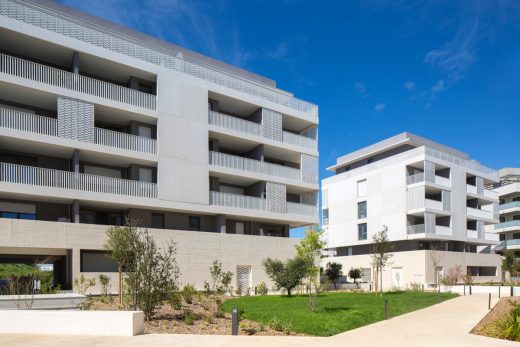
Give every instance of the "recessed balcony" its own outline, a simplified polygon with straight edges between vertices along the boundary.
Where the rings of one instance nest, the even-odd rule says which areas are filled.
[[[262,137],[262,128],[261,124],[239,118],[214,111],[209,110],[208,119],[209,124],[214,126],[244,135],[250,135],[260,137]],[[311,150],[317,150],[317,140],[304,136],[284,131],[283,131],[281,143],[285,143],[291,145]]]
[[[156,110],[156,96],[93,78],[73,73],[23,59],[4,54],[0,54],[0,72],[9,75],[39,83],[93,96],[138,107],[149,110]]]
[[[153,183],[123,179],[80,173],[15,164],[7,163],[0,163],[0,181],[5,183],[54,188],[86,192],[137,197],[144,198],[157,199],[158,195],[157,184]]]
[[[452,235],[452,231],[450,227],[438,225],[437,225],[436,225],[414,224],[416,225],[408,225],[407,232],[409,235],[418,234],[426,234],[447,235]]]
[[[498,219],[498,216],[491,211],[489,211],[481,209],[469,207],[467,207],[467,214],[468,218],[474,219],[489,220],[494,221],[492,220]]]
[[[253,210],[270,212],[269,209],[269,205],[267,199],[263,198],[230,193],[210,191],[210,204],[212,205],[236,208]],[[287,202],[286,205],[286,214],[305,215],[305,216],[316,217],[318,216],[318,210],[317,206],[311,205]]]
[[[467,194],[475,196],[484,197],[488,199],[495,200],[499,199],[498,198],[498,193],[495,192],[488,189],[483,189],[480,193],[478,190],[476,186],[475,185],[467,184],[466,186]]]
[[[317,177],[309,177],[309,175],[303,175],[300,169],[274,164],[242,157],[218,152],[210,151],[209,159],[209,163],[215,166],[232,169],[263,174],[287,179],[311,183],[317,183]]]
[[[13,110],[4,108],[0,108],[0,127],[10,129],[34,133],[51,136],[58,136],[58,123],[57,119]],[[94,127],[94,143],[104,146],[108,146],[132,151],[153,154],[157,154],[157,141],[153,139],[143,137]]]
[[[451,180],[448,178],[436,175],[435,175],[433,180],[429,181],[425,180],[425,176],[424,172],[423,172],[412,175],[408,175],[407,178],[407,185],[409,185],[424,182],[428,182],[445,187],[451,187]]]

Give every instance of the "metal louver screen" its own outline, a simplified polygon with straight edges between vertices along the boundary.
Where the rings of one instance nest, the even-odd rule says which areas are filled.
[[[237,290],[242,293],[244,294],[251,290],[252,275],[251,270],[251,266],[238,265],[236,269],[237,286]]]

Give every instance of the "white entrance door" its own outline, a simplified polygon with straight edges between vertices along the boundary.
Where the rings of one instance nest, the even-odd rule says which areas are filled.
[[[400,289],[404,288],[403,283],[403,268],[392,268],[392,286],[397,289]]]

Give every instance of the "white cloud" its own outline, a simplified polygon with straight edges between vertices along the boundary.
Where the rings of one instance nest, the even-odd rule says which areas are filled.
[[[445,88],[445,82],[442,80],[438,80],[431,88],[432,95],[440,92],[444,90]]]
[[[364,93],[366,92],[366,87],[364,83],[360,82],[356,82],[354,85],[355,89],[359,92],[363,94]]]
[[[386,103],[379,103],[375,105],[374,110],[374,111],[379,112],[384,111],[386,107]]]
[[[414,90],[416,87],[416,83],[412,81],[408,81],[403,83],[404,88],[406,88],[408,90]]]

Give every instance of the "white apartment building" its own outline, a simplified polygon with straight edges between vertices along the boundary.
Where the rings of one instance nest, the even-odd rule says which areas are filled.
[[[437,274],[445,272],[454,265],[461,265],[464,271],[476,276],[476,281],[498,280],[501,276],[500,255],[490,254],[490,246],[498,243],[493,234],[486,234],[485,226],[498,222],[497,207],[498,195],[485,187],[498,181],[498,173],[470,159],[467,154],[443,145],[409,133],[403,133],[338,158],[337,163],[328,169],[336,174],[322,181],[322,203],[323,223],[326,229],[325,238],[328,243],[329,256],[321,261],[324,268],[329,261],[342,263],[344,274],[351,268],[362,268],[365,281],[372,282],[373,270],[369,260],[373,234],[387,226],[389,240],[394,244],[392,262],[383,275],[383,289],[406,288],[412,281],[429,287],[436,285]]]
[[[278,88],[275,81],[214,60],[188,50],[46,0],[0,0],[0,234],[0,262],[32,262],[45,260],[53,264],[56,282],[66,289],[71,289],[73,278],[80,276],[93,277],[102,272],[114,273],[115,268],[102,251],[107,225],[123,225],[127,219],[139,220],[161,243],[171,238],[177,243],[177,258],[182,273],[181,282],[201,286],[208,278],[211,261],[221,260],[224,268],[235,273],[238,285],[252,287],[263,280],[269,284],[260,263],[266,257],[286,258],[294,254],[294,240],[288,238],[290,228],[318,223],[318,154],[317,141],[318,107]]]
[[[494,186],[494,190],[499,194],[499,223],[491,227],[488,231],[497,233],[499,238],[500,242],[495,249],[498,252],[508,249],[514,250],[518,257],[520,257],[520,168],[504,168],[499,171],[500,182]]]

